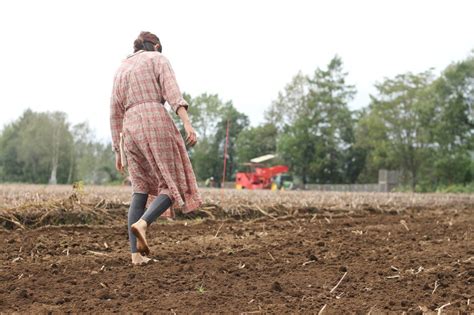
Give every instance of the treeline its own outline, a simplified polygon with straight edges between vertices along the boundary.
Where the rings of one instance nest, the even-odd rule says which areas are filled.
[[[336,56],[323,68],[319,68],[309,75],[298,73],[278,96],[265,113],[265,120],[260,126],[249,127],[248,118],[234,108],[231,102],[225,103],[216,96],[204,94],[194,98],[187,96],[190,106],[191,118],[201,140],[191,154],[196,173],[201,180],[212,176],[219,181],[222,177],[226,122],[230,121],[227,178],[232,178],[236,171],[252,158],[269,153],[278,153],[279,159],[272,162],[288,164],[295,179],[301,183],[341,184],[378,182],[378,169],[401,170],[403,184],[413,190],[432,191],[444,186],[472,184],[474,176],[474,57],[449,65],[438,77],[430,70],[420,73],[407,73],[388,78],[376,84],[376,95],[372,95],[368,106],[360,110],[350,111],[348,104],[356,94],[355,87],[347,83],[347,74],[344,70],[341,58]]]
[[[216,94],[204,94],[194,97],[184,94],[190,104],[189,111],[190,119],[199,136],[199,143],[189,152],[198,180],[204,180],[212,176],[218,181],[222,180],[226,128],[229,123],[226,179],[232,180],[235,172],[243,169],[242,164],[254,157],[270,153],[277,153],[279,158],[272,162],[288,164],[296,182],[304,183],[366,183],[377,182],[378,169],[401,170],[404,184],[414,190],[429,191],[448,184],[472,185],[474,174],[474,55],[450,65],[438,77],[430,70],[420,73],[407,73],[384,79],[375,85],[377,93],[372,96],[368,106],[360,110],[350,111],[348,104],[356,94],[356,88],[348,83],[341,58],[336,56],[323,68],[318,68],[311,74],[298,73],[266,111],[263,124],[250,128],[249,118],[234,107],[232,101],[224,101]],[[67,183],[80,180],[90,183],[101,183],[120,180],[120,176],[114,169],[113,155],[109,146],[96,141],[87,124],[69,125],[64,113],[36,113],[28,110],[15,122],[5,127],[0,136],[0,180],[5,181]]]
[[[88,183],[99,184],[121,180],[120,174],[115,170],[114,157],[110,144],[104,144],[97,141],[94,134],[86,123],[71,125],[67,120],[66,114],[61,112],[35,112],[27,109],[18,120],[6,126],[0,136],[0,180],[4,182],[17,182],[61,184],[82,180]]]

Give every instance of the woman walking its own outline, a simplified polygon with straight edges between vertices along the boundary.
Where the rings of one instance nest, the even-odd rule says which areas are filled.
[[[187,115],[188,104],[182,96],[173,71],[167,58],[161,54],[162,46],[157,35],[142,31],[134,43],[134,53],[124,60],[115,75],[111,103],[110,120],[113,144],[116,160],[116,168],[121,172],[126,164],[131,178],[133,194],[128,215],[128,230],[133,264],[142,264],[151,260],[146,256],[150,252],[146,238],[147,227],[169,208],[189,212],[200,206],[201,200],[196,181],[183,139],[163,104],[167,101],[173,111],[182,119],[187,136],[186,143],[192,147],[198,140]],[[157,196],[147,209],[145,209],[149,195]],[[120,152],[121,142],[126,160],[122,160]]]

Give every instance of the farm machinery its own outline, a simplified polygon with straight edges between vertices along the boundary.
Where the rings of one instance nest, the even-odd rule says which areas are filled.
[[[247,167],[248,172],[238,172],[236,175],[236,189],[247,189],[251,190],[258,189],[270,189],[275,190],[284,186],[284,174],[288,172],[289,168],[285,165],[278,165],[270,167],[265,167],[262,163],[272,159],[276,156],[268,153],[268,155],[261,156],[250,160],[250,163],[244,163],[243,165]],[[286,185],[291,182],[285,181]]]

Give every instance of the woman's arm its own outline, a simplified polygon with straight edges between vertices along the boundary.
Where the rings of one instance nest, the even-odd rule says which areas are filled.
[[[124,108],[120,103],[115,93],[115,85],[111,96],[110,110],[110,123],[112,138],[112,148],[115,153],[116,161],[116,167],[119,172],[123,170],[122,162],[120,156],[120,151],[119,147],[120,139],[120,133],[122,132],[124,112]]]
[[[178,108],[177,113],[179,117],[180,117],[182,121],[187,135],[186,140],[185,139],[187,145],[194,146],[197,142],[197,137],[195,132],[189,120],[189,119],[186,108],[182,106]]]
[[[183,123],[187,136],[185,141],[187,145],[194,146],[197,141],[196,133],[191,125],[187,112],[188,105],[182,96],[173,70],[167,58],[162,55],[161,54],[158,60],[160,64],[159,69],[158,77],[163,97],[168,102],[171,107],[178,115],[181,119]]]
[[[157,74],[163,98],[168,102],[174,112],[177,113],[179,108],[183,107],[187,110],[188,105],[182,96],[180,89],[177,82],[175,74],[168,59],[165,56],[161,55],[157,59],[159,72]]]

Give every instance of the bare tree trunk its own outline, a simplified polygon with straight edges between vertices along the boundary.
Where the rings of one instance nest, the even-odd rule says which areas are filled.
[[[57,162],[54,166],[53,164],[50,180],[49,178],[49,184],[54,185],[58,184],[57,183],[57,176],[56,178],[57,172]]]
[[[67,182],[69,184],[71,184],[73,179],[74,166],[75,162],[75,145],[74,141],[71,149],[70,164],[70,165],[68,177]]]
[[[57,183],[57,171],[59,160],[59,149],[60,141],[59,130],[59,126],[56,126],[56,127],[53,134],[53,148],[52,165],[51,176],[49,180],[49,184],[56,185]]]

